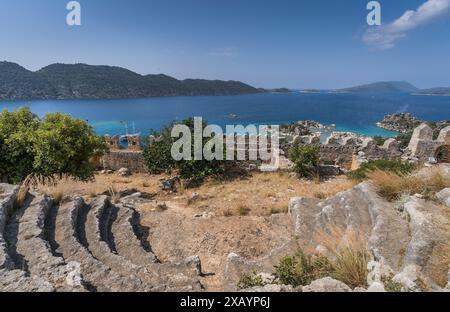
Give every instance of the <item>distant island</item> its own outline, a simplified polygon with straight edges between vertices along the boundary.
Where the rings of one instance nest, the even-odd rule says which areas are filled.
[[[385,82],[377,82],[369,84],[352,87],[335,90],[338,92],[367,93],[395,93],[399,92],[408,93],[418,92],[420,90],[411,84],[405,81],[389,81]]]
[[[421,90],[413,94],[416,95],[422,95],[427,96],[425,95],[432,96],[450,96],[450,88],[440,87],[438,88],[434,88]]]
[[[7,62],[0,62],[0,100],[64,99],[106,99],[137,98],[167,96],[229,95],[249,94],[267,92],[269,90],[258,89],[239,81],[229,81],[194,79],[179,80],[163,74],[153,75],[141,75],[121,67],[105,66],[96,66],[84,64],[52,64],[35,72],[30,71],[15,63]]]

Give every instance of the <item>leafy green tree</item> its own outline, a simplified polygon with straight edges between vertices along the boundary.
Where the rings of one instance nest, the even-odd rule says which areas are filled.
[[[0,115],[0,175],[5,182],[16,183],[20,182],[33,171],[35,135],[39,127],[39,119],[26,108],[22,108],[15,112],[3,111]]]
[[[191,141],[192,160],[184,160],[176,161],[172,159],[171,152],[172,144],[176,141],[171,136],[172,127],[176,124],[173,123],[163,128],[162,132],[153,132],[152,135],[156,137],[156,141],[146,147],[144,151],[144,156],[148,169],[150,173],[158,173],[166,171],[177,170],[181,178],[188,182],[188,185],[193,185],[201,183],[207,176],[218,176],[224,174],[226,170],[226,162],[221,160],[214,160],[210,161],[206,160],[194,160],[194,140]],[[192,139],[194,136],[194,122],[193,118],[189,118],[182,121],[181,124],[188,126],[191,131]],[[209,138],[203,138],[203,147],[206,142]],[[203,129],[207,126],[207,122],[203,122]]]
[[[105,151],[106,145],[103,140],[95,134],[92,128],[84,121],[60,113],[48,114],[41,120],[30,112],[29,108],[23,108],[12,112],[4,111],[0,113],[0,174],[3,180],[12,183],[20,183],[28,177],[45,182],[57,177],[68,176],[81,181],[87,181],[93,178],[95,166],[90,162],[90,158]]]
[[[163,129],[159,132],[155,131],[151,131],[151,135],[156,139],[151,143],[146,145],[144,152],[144,156],[149,173],[156,174],[164,172],[168,172],[175,169],[175,162],[171,155],[171,148],[173,143],[173,139],[171,137],[171,131],[173,124],[161,128]]]
[[[298,173],[301,177],[311,177],[317,174],[317,168],[319,164],[320,146],[316,144],[312,145],[301,145],[295,146],[290,149],[288,154],[289,158],[294,164],[294,171]]]
[[[89,160],[92,156],[103,153],[106,149],[104,140],[96,135],[91,127],[84,121],[80,119],[76,119],[60,113],[48,114],[44,117],[36,134],[34,162],[33,165],[35,174],[42,178],[50,178],[55,175],[61,176],[66,175],[84,181],[90,180],[93,176],[95,169],[95,165]]]

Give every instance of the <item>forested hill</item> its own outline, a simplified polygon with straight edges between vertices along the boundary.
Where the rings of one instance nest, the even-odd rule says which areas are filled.
[[[84,64],[53,64],[34,72],[28,70],[17,64],[9,62],[0,62],[0,100],[9,100],[50,99],[106,99],[137,98],[161,96],[185,96],[208,95],[232,95],[258,93],[265,91],[238,81],[205,80],[197,79],[178,80],[172,77],[163,74],[155,75],[141,75],[123,68],[108,66],[96,66]]]

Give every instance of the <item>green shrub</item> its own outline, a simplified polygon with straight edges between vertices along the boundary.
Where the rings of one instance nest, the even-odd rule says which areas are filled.
[[[181,178],[185,180],[185,186],[195,186],[203,182],[206,177],[223,175],[226,171],[226,161],[222,160],[215,160],[209,161],[204,159],[202,160],[194,160],[194,140],[192,140],[192,160],[186,160],[174,161],[171,155],[171,148],[176,139],[171,137],[171,132],[172,128],[175,124],[173,123],[163,128],[162,132],[153,132],[153,135],[158,138],[154,143],[147,145],[144,151],[144,156],[149,173],[158,173],[166,171],[177,170]],[[188,126],[191,130],[192,138],[194,137],[194,120],[190,118],[181,122],[181,124]],[[203,137],[203,147],[208,139]],[[206,122],[203,123],[203,129],[207,126]]]
[[[251,273],[247,274],[248,273],[243,274],[239,281],[238,282],[237,286],[239,290],[255,287],[260,287],[265,286],[265,284],[262,277],[255,272],[257,271],[252,271]]]
[[[154,142],[149,146],[148,144],[143,153],[149,173],[154,174],[160,173],[164,172],[169,171],[175,167],[175,163],[171,155],[172,139],[170,136],[170,128],[164,128],[161,133],[152,132],[152,134],[159,139]]]
[[[288,154],[289,158],[294,164],[294,171],[302,177],[306,177],[311,178],[317,174],[317,169],[319,162],[320,145],[299,145],[291,148]]]
[[[391,275],[389,276],[382,276],[381,279],[382,284],[383,282],[384,287],[387,292],[401,292],[403,287],[400,283],[393,281],[393,276]]]
[[[398,146],[403,149],[407,148],[409,144],[412,137],[413,132],[411,131],[409,132],[400,134],[396,137],[397,143],[398,141]]]
[[[382,146],[385,142],[387,139],[386,137],[378,136],[374,136],[373,138],[378,146]]]
[[[275,268],[275,276],[281,284],[290,285],[296,287],[302,285],[308,285],[314,280],[328,276],[331,274],[333,269],[330,261],[326,257],[306,255],[303,251],[300,251],[293,256],[289,256],[283,257]]]
[[[411,173],[415,168],[415,165],[410,163],[399,161],[401,160],[376,160],[374,161],[370,161],[361,165],[359,169],[347,173],[348,178],[353,180],[360,181],[367,179],[367,174],[376,170],[378,170],[395,173],[396,174],[402,175]]]

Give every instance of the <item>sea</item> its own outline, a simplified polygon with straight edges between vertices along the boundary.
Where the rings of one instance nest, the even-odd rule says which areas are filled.
[[[145,136],[152,130],[158,130],[170,122],[182,120],[189,117],[201,117],[210,124],[216,124],[222,127],[226,125],[274,125],[291,123],[301,120],[316,120],[327,126],[334,125],[337,131],[349,131],[370,136],[394,137],[396,133],[378,128],[375,124],[387,114],[408,112],[421,119],[431,121],[450,120],[450,97],[440,96],[423,96],[400,93],[381,94],[355,93],[335,93],[326,91],[315,93],[306,93],[295,91],[290,93],[266,93],[230,96],[161,97],[155,98],[106,100],[46,100],[24,101],[0,101],[0,109],[12,110],[25,106],[40,117],[49,112],[62,112],[87,121],[99,135],[120,135],[128,133],[140,133]]]

